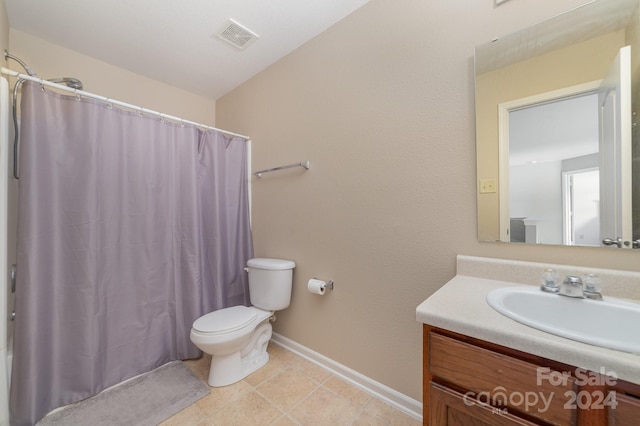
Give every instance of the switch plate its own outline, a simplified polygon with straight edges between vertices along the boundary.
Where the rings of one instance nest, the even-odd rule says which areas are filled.
[[[497,186],[496,179],[491,178],[489,179],[480,179],[480,191],[479,191],[481,194],[486,193],[496,193],[497,191]]]

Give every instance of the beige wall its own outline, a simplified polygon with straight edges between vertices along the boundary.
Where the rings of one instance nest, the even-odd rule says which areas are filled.
[[[476,117],[477,179],[493,178],[499,183],[499,135],[498,104],[603,79],[621,47],[625,45],[625,31],[620,30],[514,64],[476,76],[475,104],[477,108]],[[483,241],[496,241],[500,239],[500,211],[498,192],[492,193],[478,194],[478,238]]]
[[[287,258],[296,260],[292,305],[277,315],[275,331],[416,399],[421,399],[421,325],[415,321],[415,307],[455,274],[455,255],[460,254],[640,270],[640,254],[599,249],[478,243],[476,233],[476,183],[473,54],[474,46],[579,5],[582,0],[511,0],[496,8],[493,1],[437,0],[374,0],[217,102],[217,124],[253,136],[253,170],[309,159],[311,170],[298,169],[265,175],[261,180],[253,179],[253,221],[256,255]],[[314,276],[335,281],[335,290],[321,298],[306,292],[306,281]]]
[[[10,53],[20,58],[34,70],[40,78],[73,77],[81,80],[86,91],[121,101],[205,124],[214,125],[215,115],[215,100],[206,98],[142,76],[51,43],[12,28],[10,34]],[[23,73],[22,67],[12,60],[9,68]]]
[[[4,54],[4,50],[9,48],[9,25],[5,2],[4,0],[0,0],[0,53]],[[4,56],[2,56],[2,61],[0,61],[3,64],[5,64],[4,60]]]

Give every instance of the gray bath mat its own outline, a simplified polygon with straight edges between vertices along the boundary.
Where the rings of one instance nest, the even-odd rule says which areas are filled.
[[[70,426],[82,425],[105,426],[123,425],[130,426],[153,426],[158,424],[195,402],[210,392],[209,387],[198,379],[181,361],[172,362],[122,384],[104,391],[97,395],[62,409],[47,416],[38,423],[39,426],[57,425]]]

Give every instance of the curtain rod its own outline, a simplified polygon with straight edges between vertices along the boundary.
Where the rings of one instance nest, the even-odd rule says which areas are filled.
[[[1,73],[3,74],[38,83],[44,86],[52,87],[60,90],[72,93],[77,96],[89,98],[125,108],[135,110],[143,114],[148,114],[157,116],[162,119],[166,119],[180,123],[190,124],[200,128],[204,128],[210,130],[214,130],[234,137],[238,137],[250,140],[248,136],[243,135],[184,119],[159,112],[123,102],[111,99],[103,96],[80,90],[71,88],[65,85],[55,83],[36,77],[31,76],[27,74],[22,74],[4,67],[1,67]]]

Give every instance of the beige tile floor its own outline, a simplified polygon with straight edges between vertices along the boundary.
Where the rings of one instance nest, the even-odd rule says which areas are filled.
[[[271,425],[337,426],[342,425],[380,425],[419,426],[421,422],[342,380],[328,371],[274,343],[269,344],[270,361],[267,365],[238,383],[225,387],[211,389],[211,393],[167,420],[160,426],[238,425],[242,426]],[[200,359],[184,362],[203,382],[207,381],[210,357],[206,356]]]

